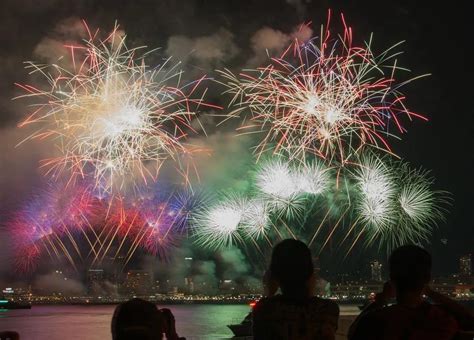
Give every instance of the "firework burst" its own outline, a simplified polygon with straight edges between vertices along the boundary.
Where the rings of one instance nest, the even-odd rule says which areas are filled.
[[[398,245],[403,242],[418,242],[421,240],[428,240],[432,230],[439,222],[444,220],[444,215],[446,211],[444,206],[450,202],[446,192],[432,190],[433,180],[430,176],[428,171],[421,169],[412,169],[406,164],[398,163],[398,178],[401,183],[396,199],[398,204],[399,215],[397,228],[399,231],[399,239],[389,240],[393,247]]]
[[[200,98],[191,99],[202,79],[188,84],[182,84],[180,70],[167,59],[160,67],[152,69],[145,64],[145,58],[150,52],[144,52],[144,47],[129,49],[125,43],[125,38],[117,28],[106,38],[99,41],[97,31],[82,45],[70,47],[74,64],[66,67],[28,63],[31,73],[37,73],[50,83],[50,89],[42,90],[29,85],[18,85],[28,93],[20,97],[29,97],[36,101],[33,112],[18,126],[37,124],[41,128],[27,139],[52,139],[60,155],[41,162],[54,176],[67,171],[72,177],[92,174],[97,187],[108,193],[115,187],[121,188],[126,184],[156,178],[164,161],[173,160],[182,174],[187,175],[180,158],[197,150],[185,143],[186,136],[193,131],[191,120],[196,118],[194,109],[204,104]]]
[[[379,246],[383,246],[389,251],[398,246],[408,243],[418,243],[422,241],[427,241],[432,230],[443,218],[445,210],[444,206],[448,201],[446,193],[432,189],[433,181],[426,170],[410,168],[410,164],[383,158],[378,158],[372,154],[362,158],[360,166],[356,171],[355,180],[355,188],[358,193],[355,202],[357,219],[367,234],[366,244],[371,244],[378,240],[380,241]]]
[[[15,259],[16,265],[16,269],[21,272],[29,272],[35,269],[41,256],[46,252],[52,259],[58,259],[64,256],[68,258],[74,266],[74,264],[67,248],[62,241],[60,237],[64,230],[63,226],[57,223],[56,217],[55,213],[49,210],[47,204],[44,204],[43,197],[37,196],[29,201],[21,210],[16,213],[10,224],[11,231],[16,253]]]
[[[389,229],[394,220],[395,214],[393,201],[396,191],[395,182],[390,167],[379,158],[371,156],[364,157],[360,166],[357,170],[356,177],[356,186],[360,193],[360,198],[356,209],[361,217],[361,221],[369,227],[374,229],[376,233]]]
[[[297,185],[299,193],[304,193],[312,195],[318,195],[322,194],[327,191],[330,184],[330,175],[329,171],[321,162],[317,161],[312,161],[314,162],[304,163],[298,167],[295,180],[296,180]]]
[[[269,229],[271,225],[270,214],[270,210],[267,202],[263,200],[259,199],[248,200],[243,213],[241,222],[243,234],[248,238],[255,239],[259,239],[268,233]]]
[[[241,224],[244,217],[246,202],[244,198],[236,196],[230,196],[225,198],[217,204],[215,204],[196,213],[196,217],[194,218],[195,238],[196,242],[200,245],[212,249],[217,249],[230,246],[243,240],[240,234]]]
[[[250,111],[250,120],[240,129],[262,134],[262,138],[256,149],[258,155],[267,150],[286,154],[289,158],[305,159],[308,152],[329,161],[334,160],[343,163],[366,144],[391,152],[385,137],[391,134],[390,128],[393,124],[400,133],[405,131],[401,124],[401,116],[406,115],[410,120],[414,117],[423,117],[406,109],[403,96],[398,89],[405,83],[397,83],[393,76],[397,68],[395,57],[399,54],[392,51],[395,46],[379,55],[374,54],[369,43],[362,47],[352,46],[352,30],[344,24],[345,30],[336,40],[332,40],[328,25],[319,38],[304,42],[296,40],[279,58],[273,58],[270,65],[252,70],[247,70],[237,75],[227,70],[220,72],[223,78],[222,82],[233,97],[230,104],[238,107],[228,115],[237,116],[242,115],[242,111]]]

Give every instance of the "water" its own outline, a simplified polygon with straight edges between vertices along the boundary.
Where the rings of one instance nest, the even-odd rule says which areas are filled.
[[[22,340],[46,340],[81,339],[98,340],[111,339],[110,325],[112,316],[115,306],[109,305],[86,306],[73,305],[69,306],[35,306],[30,310],[22,310],[0,311],[0,330],[14,330],[19,332]],[[226,325],[240,322],[250,310],[247,305],[181,305],[163,306],[159,308],[169,308],[175,316],[178,335],[185,336],[188,340],[213,339],[230,339],[233,335]],[[355,315],[358,311],[357,307],[341,306],[341,316]]]

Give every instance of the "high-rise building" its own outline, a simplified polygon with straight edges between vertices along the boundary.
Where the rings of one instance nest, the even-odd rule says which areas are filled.
[[[370,263],[371,271],[371,279],[374,281],[381,282],[382,280],[382,265],[379,261],[375,260]]]
[[[472,274],[472,261],[471,254],[467,254],[465,255],[460,257],[459,263],[460,269],[460,275],[467,277],[471,276]]]
[[[149,294],[151,289],[152,283],[152,278],[149,271],[142,270],[129,270],[126,275],[126,277],[123,285],[124,293],[131,295],[145,295]]]
[[[192,276],[192,270],[193,258],[191,257],[185,257],[184,260],[185,267],[184,288],[185,293],[191,294],[194,293],[194,284]]]
[[[186,277],[185,280],[185,287],[186,293],[192,294],[193,292],[194,294],[194,283],[192,277]]]
[[[99,295],[102,290],[102,286],[104,278],[104,270],[102,269],[89,269],[87,273],[87,291],[89,295]]]

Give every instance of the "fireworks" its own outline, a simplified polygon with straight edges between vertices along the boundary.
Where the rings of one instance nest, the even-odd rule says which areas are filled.
[[[41,90],[29,85],[19,85],[28,93],[21,97],[32,97],[36,102],[35,109],[20,125],[38,124],[42,127],[27,139],[52,139],[59,152],[59,156],[42,162],[49,172],[57,175],[67,171],[74,176],[84,177],[91,171],[97,187],[106,192],[140,180],[146,182],[148,178],[155,179],[164,161],[174,160],[180,172],[186,175],[186,170],[182,167],[180,156],[189,154],[195,150],[185,143],[186,135],[193,130],[190,123],[196,116],[191,106],[205,105],[200,98],[191,99],[201,80],[185,85],[181,84],[181,72],[168,59],[158,68],[151,69],[145,63],[146,54],[143,47],[128,49],[117,27],[105,40],[98,40],[96,31],[83,45],[71,47],[73,65],[64,68],[57,65],[41,65],[29,63],[30,73],[39,73],[50,83],[50,90]]]
[[[234,108],[227,116],[242,116],[243,125],[239,130],[262,135],[255,148],[257,163],[249,190],[245,194],[228,190],[212,201],[204,189],[196,193],[189,185],[189,173],[196,170],[189,160],[199,149],[186,142],[197,121],[197,110],[202,106],[217,107],[204,102],[197,89],[204,78],[183,84],[181,71],[167,58],[158,68],[150,68],[145,62],[149,54],[143,47],[129,49],[118,26],[103,40],[97,30],[82,45],[70,46],[71,63],[46,65],[28,63],[28,68],[50,84],[46,90],[27,85],[19,85],[33,103],[33,112],[18,125],[38,127],[26,140],[50,140],[58,154],[42,161],[42,165],[56,182],[32,200],[15,216],[12,227],[18,258],[18,269],[30,271],[45,253],[55,260],[66,260],[75,268],[80,262],[89,266],[100,265],[106,258],[121,259],[123,267],[138,253],[147,253],[165,259],[182,238],[191,235],[198,247],[214,250],[251,242],[262,253],[259,242],[266,242],[269,246],[286,237],[300,238],[323,249],[330,240],[337,239],[340,246],[351,241],[349,252],[360,239],[367,245],[379,244],[389,250],[399,245],[427,240],[433,227],[443,218],[445,194],[432,190],[433,181],[426,171],[411,169],[408,164],[393,160],[388,138],[405,132],[402,120],[424,117],[406,109],[400,88],[407,82],[398,82],[394,77],[397,69],[395,45],[377,56],[372,52],[370,40],[364,47],[352,45],[352,32],[343,20],[344,32],[334,40],[327,24],[320,37],[303,42],[296,39],[280,57],[272,59],[269,65],[235,75],[227,70],[220,72]],[[185,188],[153,184],[166,162],[170,162],[184,179]],[[260,161],[265,151],[270,151],[266,160]]]
[[[386,229],[393,223],[395,213],[393,201],[396,188],[394,179],[390,168],[380,159],[373,156],[364,158],[357,172],[356,179],[356,185],[361,195],[360,201],[357,205],[357,209],[362,221],[369,228],[373,228],[380,232]]]
[[[270,218],[270,210],[268,206],[268,203],[263,200],[259,199],[255,199],[247,202],[241,221],[242,227],[243,232],[246,237],[253,239],[259,239],[266,234],[269,230],[271,221]]]
[[[278,58],[273,58],[270,65],[252,70],[247,70],[236,76],[227,70],[221,72],[228,93],[234,96],[229,104],[237,107],[229,116],[241,115],[244,110],[250,111],[250,122],[242,127],[263,136],[256,149],[258,155],[267,150],[284,154],[290,158],[305,159],[308,153],[330,161],[334,160],[343,163],[364,146],[368,145],[391,152],[385,137],[391,134],[390,129],[392,123],[400,133],[404,132],[401,122],[401,116],[405,114],[410,120],[414,117],[424,118],[406,109],[403,96],[399,91],[400,86],[392,76],[397,69],[395,57],[399,53],[392,53],[393,47],[379,55],[374,55],[369,43],[364,47],[352,46],[352,30],[345,25],[345,30],[338,40],[330,40],[331,33],[327,26],[321,37],[306,42],[296,41]]]
[[[296,176],[296,181],[299,192],[308,194],[313,195],[319,195],[324,193],[328,188],[330,180],[329,171],[323,164],[317,161],[314,161],[310,163],[305,163],[299,167]]]
[[[372,245],[376,242],[388,250],[408,242],[419,242],[426,239],[432,229],[442,217],[442,206],[446,200],[442,193],[431,189],[432,181],[423,170],[411,170],[409,165],[386,157],[380,158],[372,153],[361,155],[360,161],[337,171],[332,171],[317,161],[295,164],[278,159],[265,163],[258,167],[255,178],[256,191],[249,197],[226,198],[208,209],[204,209],[199,213],[195,229],[198,245],[213,249],[217,249],[250,239],[254,242],[263,238],[267,241],[289,237],[300,237],[312,244],[318,235],[322,236],[322,229],[325,225],[330,228],[322,242],[323,248],[335,233],[342,233],[343,243],[349,239],[353,239],[353,245],[363,236],[366,245]]]
[[[305,203],[305,198],[303,194],[318,195],[325,191],[329,183],[328,171],[320,162],[304,163],[296,167],[287,162],[280,160],[275,160],[263,164],[257,171],[256,180],[256,186],[259,192],[263,195],[263,199],[267,201],[271,209],[285,215],[290,218],[297,218],[304,209]]]
[[[66,260],[74,269],[79,265],[93,266],[101,263],[107,258],[123,258],[123,267],[129,262],[139,249],[146,253],[166,259],[182,232],[183,225],[187,225],[187,221],[183,221],[184,208],[173,192],[154,187],[150,193],[144,193],[141,197],[128,200],[115,196],[107,198],[96,199],[88,186],[63,187],[52,183],[17,214],[10,224],[17,255],[18,270],[25,272],[32,271],[45,253],[54,260],[59,262]]]
[[[74,261],[68,248],[79,251],[73,236],[87,224],[87,218],[90,201],[85,191],[80,188],[67,188],[51,185],[43,193],[34,197],[16,214],[11,223],[11,228],[14,242],[17,253],[16,258],[17,269],[26,272],[33,270],[44,251],[53,259],[60,259],[64,258],[74,267]]]
[[[272,161],[262,166],[257,173],[257,186],[262,193],[283,201],[288,201],[299,192],[299,187],[293,172],[288,163],[281,161]]]
[[[223,247],[230,246],[241,239],[239,226],[243,218],[246,204],[245,200],[239,197],[228,197],[218,204],[205,209],[197,214],[195,221],[196,242],[205,247],[216,249]]]
[[[432,227],[435,226],[444,219],[444,214],[445,210],[440,203],[448,204],[448,197],[445,192],[431,190],[433,180],[427,171],[420,169],[411,169],[402,163],[399,167],[399,177],[402,183],[397,196],[397,200],[399,204],[399,228],[406,242],[416,242],[420,240],[427,240],[430,234]],[[396,246],[400,243],[393,242]]]
[[[408,242],[416,243],[427,239],[432,229],[443,217],[443,205],[447,203],[446,194],[431,189],[432,180],[428,175],[428,171],[411,169],[408,164],[400,162],[385,161],[372,155],[364,158],[360,167],[355,177],[357,190],[359,194],[356,209],[359,219],[363,224],[368,236],[367,243],[372,243],[378,240],[389,250]]]
[[[298,215],[304,207],[303,202],[299,194],[298,182],[293,169],[291,168],[289,164],[280,160],[265,163],[257,172],[256,185],[263,197],[268,203],[270,209],[279,213],[290,217]]]

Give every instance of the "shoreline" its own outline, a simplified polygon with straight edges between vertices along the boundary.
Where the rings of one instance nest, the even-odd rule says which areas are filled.
[[[144,298],[149,301],[157,304],[176,305],[248,305],[259,299],[221,300],[188,300],[166,299],[161,300],[149,299]],[[55,306],[73,305],[77,306],[80,305],[89,306],[112,305],[116,305],[126,301],[130,298],[128,298],[111,301],[101,301],[93,300],[89,302],[68,301],[58,302],[32,302],[31,305],[32,307],[37,306],[48,306],[46,305]],[[365,301],[336,301],[332,300],[339,305],[350,306],[356,306],[363,305]]]

